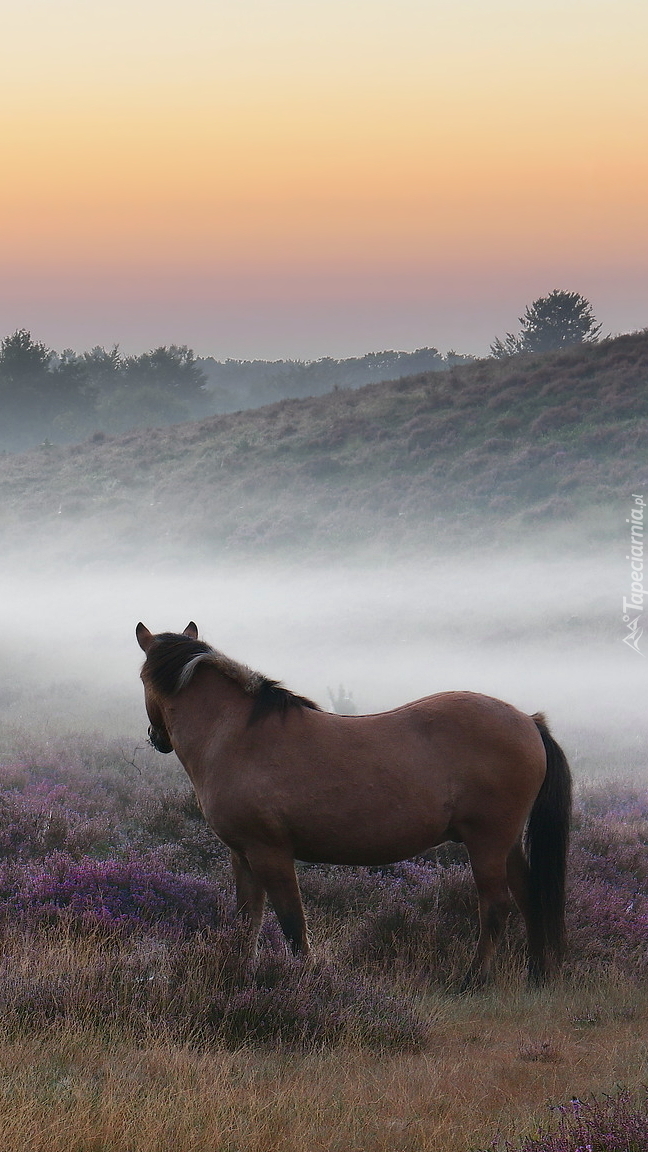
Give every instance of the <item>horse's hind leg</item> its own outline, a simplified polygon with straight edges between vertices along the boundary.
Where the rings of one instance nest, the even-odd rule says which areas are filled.
[[[265,889],[252,871],[246,857],[232,849],[231,854],[231,860],[236,889],[236,907],[237,915],[246,919],[250,925],[250,952],[253,957],[255,952],[262,921],[266,894]]]
[[[492,845],[484,845],[466,838],[465,842],[468,850],[479,901],[479,937],[472,963],[461,985],[462,992],[484,984],[488,978],[496,946],[503,932],[511,906],[505,856],[501,851],[493,849]]]
[[[263,886],[274,908],[283,932],[294,954],[306,955],[309,950],[304,913],[294,865],[294,859],[280,850],[266,845],[250,847],[246,852],[250,867],[258,883]]]
[[[528,978],[530,983],[541,984],[546,978],[546,948],[541,926],[533,912],[530,895],[530,869],[519,840],[510,851],[507,861],[507,872],[509,887],[517,905],[525,921],[528,951]]]

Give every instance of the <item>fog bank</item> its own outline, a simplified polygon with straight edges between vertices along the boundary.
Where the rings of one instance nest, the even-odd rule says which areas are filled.
[[[146,725],[138,674],[142,658],[133,633],[140,618],[154,631],[181,631],[190,619],[196,620],[202,637],[217,648],[330,707],[329,693],[344,684],[361,712],[380,711],[430,693],[463,688],[500,697],[529,712],[543,710],[581,775],[622,773],[647,780],[648,721],[645,707],[648,661],[622,643],[621,599],[625,588],[623,568],[616,557],[560,558],[541,561],[518,551],[507,555],[449,556],[377,567],[360,562],[286,566],[273,562],[146,569],[146,565],[93,571],[24,571],[15,562],[2,577],[2,627],[4,656],[0,676],[0,726],[38,734],[40,738],[84,729],[144,741]]]

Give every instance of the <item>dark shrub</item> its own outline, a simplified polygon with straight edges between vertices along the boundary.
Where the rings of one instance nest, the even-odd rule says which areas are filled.
[[[383,993],[354,976],[349,976],[325,965],[304,964],[288,957],[284,951],[276,955],[265,954],[252,964],[246,958],[245,935],[240,928],[226,927],[186,943],[171,942],[128,954],[122,947],[73,973],[16,975],[12,969],[0,970],[0,987],[5,1028],[38,1028],[61,1019],[77,1019],[102,1027],[124,1026],[144,1038],[161,1031],[184,1043],[215,1042],[234,1049],[248,1044],[281,1043],[290,1047],[352,1043],[378,1049],[418,1051],[427,1045],[431,1028],[405,998]]]
[[[279,1040],[292,1046],[307,1046],[351,1041],[375,1049],[421,1050],[429,1038],[429,1026],[406,998],[393,995],[372,987],[360,978],[326,965],[304,965],[287,957],[262,957],[258,961],[251,983],[247,972],[244,985],[221,994],[212,1004],[205,1021],[228,1046]]]
[[[477,913],[476,893],[470,870],[464,865],[441,866],[424,864],[404,863],[392,868],[388,874],[369,874],[371,895],[360,916],[349,927],[344,959],[354,967],[360,965],[369,969],[396,970],[412,977],[435,981],[445,986],[454,984],[465,972],[476,939]]]
[[[204,872],[218,865],[222,867],[229,863],[229,851],[207,824],[192,788],[184,791],[169,791],[149,802],[144,808],[141,819],[142,837],[142,847],[155,847],[168,866],[179,870]]]

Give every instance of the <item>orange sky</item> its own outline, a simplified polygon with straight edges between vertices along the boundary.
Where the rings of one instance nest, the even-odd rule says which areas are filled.
[[[648,325],[648,100],[644,66],[648,47],[648,8],[643,2],[584,0],[453,1],[339,0],[187,0],[183,3],[23,0],[15,12],[0,17],[0,129],[4,173],[0,188],[0,334],[24,325],[56,347],[120,342],[129,351],[172,340],[218,356],[354,354],[373,348],[435,345],[484,352],[495,334],[512,328],[527,301],[557,286],[584,292],[609,331]]]

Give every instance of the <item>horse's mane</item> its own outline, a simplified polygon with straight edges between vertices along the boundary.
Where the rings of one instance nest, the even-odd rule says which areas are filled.
[[[157,635],[142,669],[142,678],[146,685],[165,696],[174,696],[189,684],[197,667],[203,664],[213,666],[222,674],[240,686],[254,701],[249,723],[253,724],[269,713],[277,712],[285,713],[288,709],[298,707],[321,711],[316,703],[285,688],[280,682],[270,679],[216,650],[206,643],[187,636],[171,633]]]

